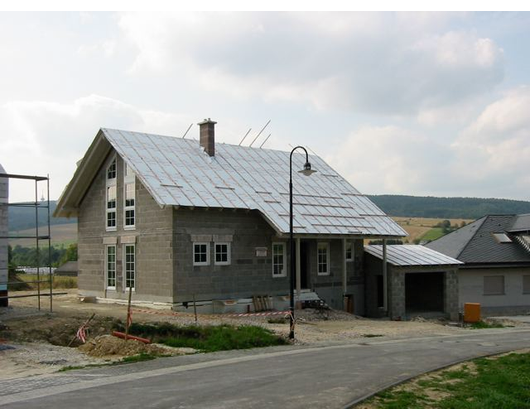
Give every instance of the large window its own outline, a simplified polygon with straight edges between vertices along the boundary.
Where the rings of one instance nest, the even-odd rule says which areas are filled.
[[[329,270],[329,243],[318,243],[317,248],[317,275],[329,275],[330,271]]]
[[[504,295],[504,288],[505,284],[504,276],[500,275],[501,276],[484,276],[484,295]]]
[[[346,241],[345,256],[346,261],[352,261],[353,259],[352,242],[350,241]]]
[[[134,229],[135,225],[135,177],[134,173],[130,167],[125,162],[124,179],[124,229]]]
[[[126,244],[128,245],[124,245],[124,274],[125,290],[127,291],[131,288],[135,290],[136,269],[135,258],[135,245],[131,244],[132,245]]]
[[[106,281],[107,289],[116,289],[116,245],[108,245],[106,248]]]
[[[210,261],[210,257],[209,256],[210,252],[210,248],[209,243],[204,243],[195,242],[193,245],[193,266],[204,266],[209,265]]]
[[[286,263],[285,265],[286,257],[286,248],[284,243],[273,243],[272,248],[272,269],[273,277],[286,277]]]
[[[106,230],[111,231],[116,229],[116,201],[117,197],[116,184],[116,160],[115,158],[107,168],[106,185]]]
[[[231,244],[228,242],[224,243],[215,243],[215,260],[214,258],[215,265],[230,265],[231,261],[231,255],[230,257],[231,249]]]

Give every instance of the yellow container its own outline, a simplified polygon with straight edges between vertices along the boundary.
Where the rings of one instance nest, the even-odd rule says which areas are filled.
[[[464,322],[469,323],[476,323],[480,321],[481,317],[481,307],[480,303],[465,303],[464,306]]]

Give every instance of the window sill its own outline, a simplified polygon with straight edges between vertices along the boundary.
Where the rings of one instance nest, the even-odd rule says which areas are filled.
[[[124,226],[124,230],[129,231],[134,230],[137,228],[134,226]]]

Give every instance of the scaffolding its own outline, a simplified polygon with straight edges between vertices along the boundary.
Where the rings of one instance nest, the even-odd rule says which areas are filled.
[[[35,209],[35,235],[21,235],[23,236],[14,235],[0,236],[0,239],[35,239],[35,244],[37,265],[36,269],[37,277],[36,281],[25,282],[37,285],[37,293],[33,294],[15,295],[10,298],[37,297],[38,310],[41,311],[41,297],[49,296],[49,311],[53,313],[53,295],[62,293],[53,293],[53,281],[51,256],[51,228],[49,176],[35,176],[14,174],[0,173],[0,178],[16,179],[23,180],[34,181],[35,185],[35,194],[34,201],[14,203],[7,202],[7,207],[26,207]],[[40,266],[40,250],[42,241],[47,241],[48,249],[48,260],[47,271],[48,279],[41,280],[41,268],[46,268],[46,266]],[[46,234],[39,230],[39,210],[46,210],[46,223],[47,229]],[[47,197],[39,203],[38,192],[39,182],[46,182]],[[49,285],[49,293],[41,293],[41,284],[46,283]],[[1,298],[0,299],[9,299],[9,295]],[[7,284],[9,285],[9,279]]]

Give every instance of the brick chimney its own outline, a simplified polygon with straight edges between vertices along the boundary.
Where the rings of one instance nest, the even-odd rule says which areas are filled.
[[[203,147],[206,152],[210,156],[215,156],[215,129],[214,127],[216,123],[209,118],[197,124],[200,126],[200,146]]]

